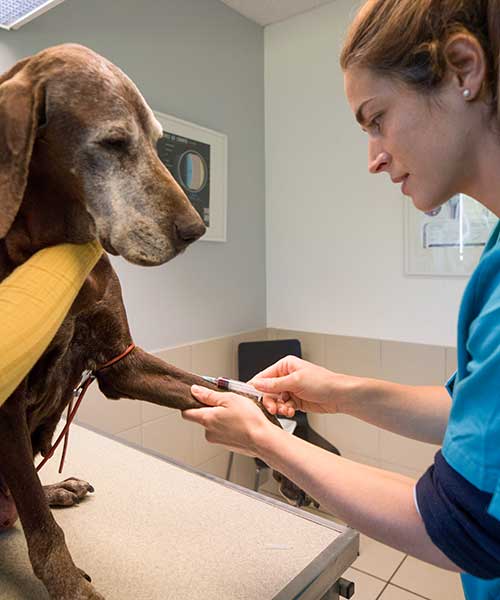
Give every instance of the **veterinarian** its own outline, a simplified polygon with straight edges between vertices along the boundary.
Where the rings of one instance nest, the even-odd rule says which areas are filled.
[[[0,331],[0,406],[8,398],[26,376],[53,339],[86,278],[102,254],[102,248],[97,241],[81,245],[65,244],[41,250],[20,266],[0,284],[0,312],[1,316]]]
[[[346,413],[401,435],[442,446],[430,468],[417,483],[407,477],[346,460],[292,436],[272,425],[255,405],[243,397],[192,387],[193,396],[211,407],[183,412],[185,418],[205,426],[207,440],[259,458],[295,482],[316,500],[361,532],[432,564],[461,573],[467,600],[499,600],[500,594],[500,229],[497,225],[465,290],[458,319],[458,370],[445,387],[415,387],[337,374],[294,357],[285,358],[251,380],[260,391],[280,395],[277,401],[265,396],[264,403],[270,412],[290,416],[298,409],[309,412]],[[364,4],[350,28],[341,56],[347,100],[368,138],[370,173],[387,173],[422,212],[436,209],[457,193],[467,193],[500,217],[500,122],[499,99],[500,0],[370,0]],[[433,306],[422,305],[422,314]]]

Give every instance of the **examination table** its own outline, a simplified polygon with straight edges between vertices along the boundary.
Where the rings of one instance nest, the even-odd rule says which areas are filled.
[[[90,574],[97,590],[108,600],[337,600],[339,587],[338,580],[357,557],[360,536],[353,530],[174,461],[163,458],[79,426],[73,426],[70,433],[70,444],[63,476],[57,473],[59,459],[55,456],[41,472],[43,483],[53,483],[72,476],[87,480],[95,487],[95,492],[75,507],[54,510],[55,517],[64,530],[68,547],[77,565]],[[16,527],[0,536],[0,600],[47,600],[48,594],[32,572],[22,531],[18,521]]]

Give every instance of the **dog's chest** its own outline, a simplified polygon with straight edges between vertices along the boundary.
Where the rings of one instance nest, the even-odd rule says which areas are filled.
[[[26,395],[27,415],[29,428],[32,433],[40,426],[47,422],[58,420],[72,397],[74,387],[76,386],[83,370],[88,367],[89,359],[89,351],[82,342],[90,332],[88,323],[80,319],[69,316],[65,320],[48,348],[29,373],[27,378]]]

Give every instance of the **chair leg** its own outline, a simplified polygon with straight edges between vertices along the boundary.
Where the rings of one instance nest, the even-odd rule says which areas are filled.
[[[261,468],[258,466],[256,466],[256,473],[254,485],[254,491],[258,491],[260,483]]]
[[[234,456],[234,452],[230,451],[229,453],[229,457],[228,462],[226,474],[226,480],[230,481],[232,467]]]

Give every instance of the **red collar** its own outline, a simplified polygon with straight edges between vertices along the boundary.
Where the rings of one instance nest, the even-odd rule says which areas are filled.
[[[114,364],[122,359],[130,353],[136,346],[132,342],[124,352],[107,362],[93,370],[87,370],[83,371],[81,378],[77,386],[73,392],[73,396],[68,405],[68,412],[65,426],[55,442],[52,446],[47,454],[36,468],[37,473],[44,466],[53,455],[63,438],[64,438],[64,444],[59,469],[60,474],[63,468],[68,444],[70,427],[75,417],[79,407],[88,388],[95,379],[98,372]],[[75,397],[76,403],[73,409],[73,403]]]

